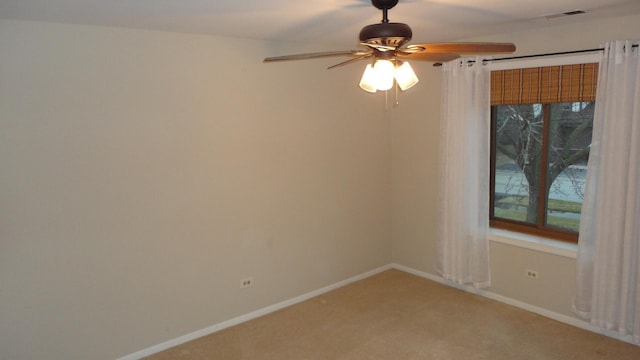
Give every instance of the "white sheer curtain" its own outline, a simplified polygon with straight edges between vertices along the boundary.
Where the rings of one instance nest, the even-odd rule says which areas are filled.
[[[640,186],[640,63],[637,47],[633,48],[631,41],[615,41],[607,44],[600,66],[591,150],[587,173],[587,182],[582,212],[578,253],[578,289],[573,307],[579,315],[590,320],[591,324],[603,329],[612,330],[621,335],[630,336],[635,343],[640,344]]]
[[[488,230],[490,126],[490,74],[489,65],[484,65],[482,58],[464,59],[443,64],[443,89],[444,103],[441,124],[439,173],[440,173],[439,203],[440,217],[438,225],[438,255],[437,270],[445,279],[458,284],[470,284],[476,287],[485,287],[490,286]]]

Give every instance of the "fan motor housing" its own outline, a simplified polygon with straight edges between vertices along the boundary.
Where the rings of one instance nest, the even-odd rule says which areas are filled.
[[[372,0],[372,5],[377,8],[382,10],[385,9],[390,9],[397,5],[398,1],[399,0]]]
[[[384,22],[382,23],[374,24],[366,26],[362,29],[359,35],[359,40],[364,43],[388,46],[399,47],[411,40],[412,36],[412,31],[410,27],[403,23],[398,23]]]

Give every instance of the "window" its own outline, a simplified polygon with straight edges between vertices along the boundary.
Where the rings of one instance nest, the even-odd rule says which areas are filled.
[[[492,71],[491,190],[490,222],[492,226],[577,242],[582,201],[584,193],[586,168],[591,141],[598,63],[556,66]]]

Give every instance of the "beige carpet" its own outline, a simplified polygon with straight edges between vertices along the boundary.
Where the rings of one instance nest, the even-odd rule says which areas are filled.
[[[151,356],[146,359],[279,359],[516,359],[640,359],[640,347],[589,332],[513,307],[486,298],[461,291],[398,270],[390,270],[266,316],[193,341]]]

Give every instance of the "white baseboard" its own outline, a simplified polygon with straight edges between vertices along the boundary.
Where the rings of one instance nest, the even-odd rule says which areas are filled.
[[[240,316],[179,337],[153,346],[117,359],[118,360],[137,360],[168,349],[187,342],[222,330],[257,318],[318,296],[360,280],[364,279],[393,268],[392,263],[336,283],[284,301]]]
[[[604,330],[594,326],[588,322],[578,318],[558,313],[517,300],[485,290],[479,289],[469,286],[461,286],[447,281],[442,277],[417,270],[398,264],[391,264],[392,268],[419,276],[442,284],[485,297],[516,307],[570,325],[635,345],[632,336],[623,336],[613,331]]]
[[[593,332],[636,345],[630,336],[623,336],[611,331],[606,331],[591,325],[586,321],[573,317],[558,313],[526,303],[501,295],[468,286],[461,286],[445,281],[442,277],[397,264],[389,264],[367,272],[293,298],[240,316],[182,336],[122,357],[116,360],[137,360],[187,342],[260,317],[296,304],[331,291],[390,269],[395,269],[419,276],[442,284],[485,297],[541,315],[551,319]]]

